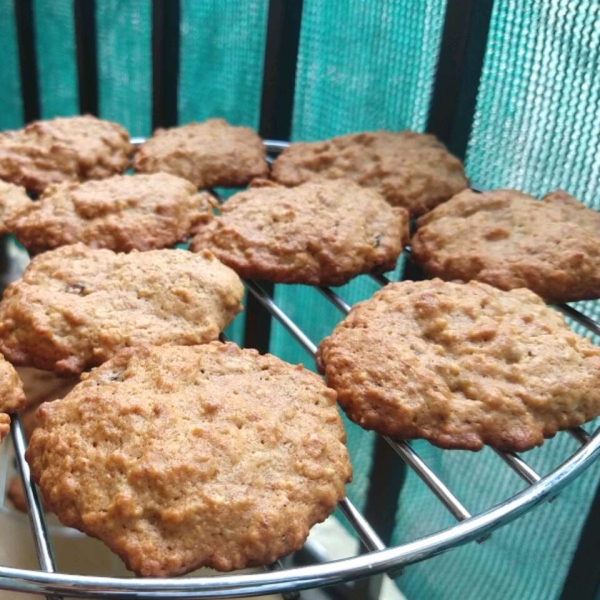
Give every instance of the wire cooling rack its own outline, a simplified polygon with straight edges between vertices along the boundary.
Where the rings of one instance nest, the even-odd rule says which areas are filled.
[[[295,568],[283,568],[280,562],[260,573],[214,577],[142,579],[71,575],[57,572],[45,518],[37,489],[30,481],[29,468],[24,457],[26,442],[19,415],[12,415],[11,430],[17,466],[25,491],[31,528],[36,548],[39,567],[37,571],[0,566],[0,589],[67,597],[136,599],[143,598],[206,598],[247,597],[271,593],[282,593],[332,585],[384,573],[397,574],[404,566],[424,560],[474,540],[483,540],[493,530],[518,518],[543,501],[551,499],[583,472],[600,454],[600,427],[590,434],[580,427],[557,435],[571,435],[578,444],[578,449],[550,473],[539,474],[521,457],[514,453],[496,451],[504,463],[526,483],[525,487],[520,493],[473,516],[445,484],[407,442],[385,438],[401,460],[412,469],[456,520],[454,526],[399,546],[386,547],[368,521],[348,498],[344,498],[339,505],[340,510],[366,548],[368,553],[350,558]],[[245,281],[246,288],[269,313],[280,322],[313,359],[316,352],[316,345],[282,309],[261,285],[253,281]],[[600,335],[600,324],[567,304],[555,307],[595,335]],[[340,316],[347,314],[352,306],[330,288],[322,287],[318,291],[340,311]],[[265,144],[271,158],[287,146],[285,142],[266,140]],[[371,276],[381,287],[390,282],[385,276]],[[144,139],[136,137],[132,142],[139,145]]]

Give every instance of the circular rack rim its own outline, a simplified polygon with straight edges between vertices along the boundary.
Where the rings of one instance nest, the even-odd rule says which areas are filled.
[[[237,596],[251,596],[321,587],[378,574],[427,559],[478,538],[514,520],[544,500],[556,494],[586,469],[600,454],[600,428],[598,428],[586,443],[556,469],[535,484],[496,507],[439,532],[400,546],[323,564],[256,574],[174,579],[136,579],[73,575],[0,567],[0,588],[22,592],[56,594],[69,597],[108,598],[213,598]]]
[[[513,521],[545,500],[550,499],[577,477],[600,456],[600,426],[594,433],[561,465],[519,493],[483,513],[468,518],[448,528],[402,545],[374,551],[358,556],[309,566],[276,570],[264,573],[207,577],[144,579],[76,575],[0,566],[0,589],[37,594],[49,594],[70,597],[136,599],[143,598],[198,598],[250,597],[270,593],[282,593],[332,585],[388,572],[393,573],[404,566],[425,560],[473,540],[480,539],[492,531]],[[287,146],[287,142],[264,140],[269,153],[278,153]],[[132,138],[132,144],[138,146],[145,138]]]

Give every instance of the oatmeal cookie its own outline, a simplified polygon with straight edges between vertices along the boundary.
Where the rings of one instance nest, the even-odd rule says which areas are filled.
[[[62,247],[35,257],[23,273],[23,278],[9,285],[0,304],[0,351],[13,363],[20,366],[31,366],[66,376],[79,374],[87,368],[101,364],[121,348],[145,344],[173,344],[190,345],[204,343],[215,339],[241,309],[243,286],[237,275],[208,252],[193,254],[184,250],[167,249],[117,254],[105,249],[95,250],[80,244]]]
[[[237,187],[246,186],[254,177],[264,177],[268,175],[268,166],[266,162],[266,151],[262,141],[252,129],[245,127],[233,127],[222,119],[213,119],[200,123],[193,123],[169,129],[158,129],[148,141],[141,145],[135,156],[133,166],[136,171],[148,173],[162,171],[174,174],[189,180],[200,189],[215,187]]]
[[[240,348],[231,343],[214,342],[203,346],[141,347],[123,350],[102,366],[92,371],[65,399],[43,405],[38,412],[41,422],[33,436],[26,456],[46,501],[65,525],[75,527],[103,541],[124,560],[130,569],[143,576],[173,576],[206,566],[223,571],[268,564],[302,546],[312,525],[325,519],[344,496],[344,484],[351,479],[351,469],[342,424],[335,405],[336,395],[315,374],[271,356]]]
[[[345,135],[325,141],[306,143],[293,143],[273,162],[272,179],[291,187],[307,181],[349,178],[362,186],[375,189],[392,205],[405,207],[412,215],[420,215],[445,201],[468,185],[461,162],[447,151],[443,144],[433,136],[409,131],[394,132],[388,131],[378,131]]]
[[[0,354],[0,441],[5,437],[9,430],[10,424],[10,419],[7,413],[15,412],[21,409],[25,403],[25,396],[23,390],[23,385],[14,367]]]
[[[10,233],[14,230],[15,221],[33,208],[34,204],[28,196],[25,189],[19,186],[9,183],[0,180],[0,235]]]
[[[34,122],[19,130],[13,131],[6,131],[0,134],[0,178],[23,186],[29,190],[40,193],[50,184],[62,182],[104,178],[123,171],[128,167],[131,148],[127,131],[118,124],[98,119],[89,115]]]
[[[389,206],[377,192],[365,189],[350,181],[340,180],[307,183],[291,188],[257,182],[260,186],[237,194],[222,204],[220,216],[198,231],[190,247],[194,252],[208,249],[242,276],[284,283],[302,283],[312,285],[342,285],[358,274],[370,272],[383,272],[394,268],[399,254],[408,238],[408,214],[403,208]]]
[[[424,438],[439,447],[478,450],[485,444],[505,451],[523,451],[539,445],[560,430],[580,425],[600,414],[600,349],[570,330],[559,313],[551,309],[533,292],[523,289],[506,292],[479,282],[449,283],[437,280],[389,284],[370,299],[355,306],[344,321],[319,345],[318,368],[326,374],[327,383],[338,392],[339,402],[352,420],[365,428],[403,439]]]
[[[466,190],[418,220],[418,231],[412,240],[412,256],[428,273],[447,280],[478,280],[505,290],[527,287],[549,301],[563,302],[600,298],[600,213],[587,207],[565,192],[559,191],[548,194],[540,202],[533,197],[514,190],[496,190],[480,194]]]
[[[106,179],[81,183],[65,183],[49,186],[32,210],[17,221],[15,229],[16,236],[32,255],[64,245],[82,242],[91,248],[106,248],[116,251],[147,250],[167,247],[186,240],[197,226],[210,220],[214,201],[208,193],[199,194],[193,184],[183,179],[164,173],[146,175],[118,175]]]

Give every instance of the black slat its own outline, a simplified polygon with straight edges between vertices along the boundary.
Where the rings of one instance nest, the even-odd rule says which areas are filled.
[[[269,6],[264,65],[259,134],[264,138],[289,140],[291,130],[296,72],[303,2],[301,0],[270,0]],[[262,352],[268,352],[271,328],[271,316],[253,296],[249,295],[247,300],[244,345],[255,348]],[[263,282],[262,287],[271,296],[274,292],[273,284]]]
[[[21,90],[22,94],[23,122],[28,123],[40,118],[40,104],[36,50],[32,0],[14,0],[14,6],[18,46]]]
[[[81,114],[87,114],[98,115],[98,79],[97,56],[95,0],[73,0],[75,30],[79,96],[79,109]]]
[[[375,443],[374,453],[370,477],[370,485],[364,510],[364,515],[386,545],[390,544],[394,528],[399,494],[406,476],[405,464],[383,437],[377,435]]]
[[[180,0],[153,0],[152,7],[152,59],[153,93],[152,120],[153,128],[175,126],[178,122],[178,89],[179,67],[180,29]]]
[[[427,131],[434,134],[445,143],[452,152],[462,160],[465,155],[474,115],[478,90],[484,59],[493,5],[493,0],[448,0],[436,75],[434,82]]]
[[[264,138],[289,140],[291,130],[297,61],[303,4],[302,0],[270,0],[269,5],[263,80],[259,133]]]

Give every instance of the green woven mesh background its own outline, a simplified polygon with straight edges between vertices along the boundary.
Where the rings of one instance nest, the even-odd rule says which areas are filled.
[[[39,80],[40,104],[42,118],[47,118],[72,115],[78,111],[78,97],[76,65],[74,28],[72,2],[68,0],[56,0],[52,2],[47,2],[43,0],[34,0],[34,16],[35,38],[39,69],[45,76]]]
[[[562,186],[592,206],[600,207],[594,187],[600,173],[598,109],[600,104],[598,5],[592,0],[517,3],[513,0],[496,0],[467,164],[470,177],[481,187],[513,186],[538,194]],[[424,129],[445,9],[444,0],[368,2],[332,2],[304,0],[292,138],[312,140],[352,131],[386,127]],[[481,546],[473,544],[408,569],[398,583],[408,598],[425,600],[533,598],[557,598],[600,473],[598,465],[555,500],[499,531]],[[258,126],[267,5],[266,0],[181,0],[180,122],[220,115],[234,123]],[[99,95],[100,115],[123,123],[135,135],[147,135],[151,128],[151,3],[140,0],[97,0]],[[78,104],[71,0],[34,0],[42,116],[76,113]],[[424,443],[415,443],[418,450],[473,513],[522,489],[521,481],[491,453],[442,452]],[[419,480],[409,473],[399,501],[394,543],[406,541],[452,524],[450,517]],[[0,130],[22,125],[22,115],[12,0],[0,0],[0,35],[3,42],[0,103]],[[278,286],[276,300],[316,343],[323,338],[342,315],[313,288]],[[364,505],[374,437],[348,423],[349,443],[357,474],[347,493],[360,506]],[[538,471],[548,471],[576,447],[574,441],[563,434],[526,457]],[[313,366],[309,357],[278,324],[274,325],[271,350],[288,360]],[[361,277],[338,291],[350,303],[369,297],[377,287],[368,277]],[[243,324],[242,316],[227,333],[239,341]],[[594,313],[593,303],[582,303],[582,309]]]
[[[428,0],[373,2],[324,2],[320,0],[305,0],[304,4],[294,110],[293,138],[297,140],[312,140],[370,128],[404,128],[423,129],[426,122],[429,98],[440,38],[445,0]]]
[[[250,126],[257,128],[259,119],[267,12],[268,5],[265,1],[249,0],[236,1],[208,0],[183,0],[181,28],[179,116],[181,122],[217,117],[223,117],[233,124]]]
[[[121,122],[133,136],[144,136],[151,134],[151,30],[149,26],[151,15],[151,3],[141,0],[123,2],[118,0],[103,0],[97,3],[97,36],[99,84],[99,109],[101,117]]]

